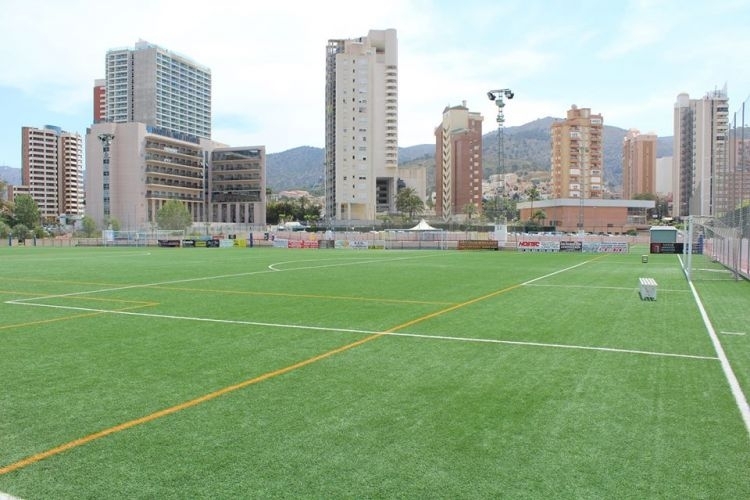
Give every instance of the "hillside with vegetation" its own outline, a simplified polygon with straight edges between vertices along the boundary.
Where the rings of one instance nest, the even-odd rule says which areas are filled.
[[[503,132],[504,160],[499,159],[498,130],[493,130],[483,135],[483,164],[485,177],[503,171],[517,173],[522,179],[539,178],[549,175],[551,146],[550,125],[559,118],[547,117],[516,127],[506,127]],[[275,192],[283,190],[299,189],[322,193],[324,177],[324,149],[304,146],[278,153],[267,154],[267,185]],[[603,140],[604,170],[605,185],[611,190],[618,191],[622,182],[622,142],[628,130],[617,127],[605,125]],[[400,168],[427,167],[428,186],[434,186],[435,144],[424,144],[399,148]],[[657,157],[672,156],[672,137],[659,137],[657,145]]]

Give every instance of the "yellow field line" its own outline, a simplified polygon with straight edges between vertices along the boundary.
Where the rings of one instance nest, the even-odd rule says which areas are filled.
[[[119,424],[28,457],[0,468],[0,475],[4,475],[66,451],[110,435],[175,413],[182,410],[193,407],[226,394],[290,372],[348,350],[393,332],[455,310],[501,294],[523,285],[517,284],[446,308],[409,321],[379,333],[373,334],[359,340],[331,350],[277,370],[271,371],[261,375],[207,394],[171,407],[166,408],[142,417]]]
[[[85,285],[108,286],[112,287],[117,286],[123,286],[123,283],[117,284],[94,282],[75,281],[69,280],[54,280],[44,279],[22,278],[9,278],[3,277],[3,280],[7,282],[11,281],[20,282],[41,283],[62,284]]]
[[[177,291],[201,292],[227,294],[233,294],[259,296],[303,298],[334,300],[362,301],[371,302],[397,303],[414,304],[439,305],[449,305],[454,302],[440,301],[427,301],[381,298],[360,297],[350,296],[336,296],[312,294],[296,294],[277,292],[270,292],[223,290],[200,288],[174,287],[161,286],[152,286],[147,288]]]
[[[37,296],[39,292],[33,292],[35,293],[29,292],[14,291],[8,290],[0,290],[0,294],[4,294],[11,295],[15,294],[16,295],[24,295]]]
[[[0,325],[0,330],[12,329],[57,322],[95,316],[109,313],[109,311],[98,311],[94,312],[84,313],[61,317],[41,320],[37,320],[21,323],[4,325]],[[138,305],[130,307],[116,309],[113,311],[124,311],[157,305],[160,303],[156,302],[152,302],[148,303],[144,302]]]

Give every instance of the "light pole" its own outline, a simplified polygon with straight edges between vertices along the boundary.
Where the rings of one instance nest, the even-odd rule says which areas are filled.
[[[487,91],[487,95],[490,101],[494,101],[497,107],[497,116],[496,120],[498,125],[498,169],[502,176],[503,212],[505,208],[506,182],[504,145],[504,109],[505,105],[504,98],[511,99],[514,97],[513,91],[507,88],[503,89]]]

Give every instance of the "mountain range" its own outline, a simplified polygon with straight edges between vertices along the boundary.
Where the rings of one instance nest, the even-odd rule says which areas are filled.
[[[545,177],[550,171],[551,137],[550,132],[551,124],[561,118],[546,117],[520,126],[503,128],[503,142],[504,160],[498,154],[500,148],[497,129],[483,135],[483,159],[485,176],[504,171],[517,173],[521,176]],[[322,190],[324,173],[324,149],[308,146],[302,146],[282,152],[267,154],[267,185],[274,192],[293,189],[312,190]],[[622,182],[622,144],[628,130],[605,124],[603,132],[603,156],[605,185],[612,190],[619,190]],[[423,167],[427,168],[428,189],[434,185],[435,143],[399,148],[399,168]],[[673,144],[672,137],[657,137],[657,158],[671,156]]]
[[[504,171],[518,173],[520,177],[549,175],[551,146],[550,125],[561,118],[545,117],[517,127],[505,127],[503,131],[503,159],[498,154],[500,148],[497,129],[483,135],[483,159],[485,176]],[[322,192],[324,175],[324,149],[310,146],[300,146],[283,152],[267,154],[266,169],[267,186],[274,192],[297,189]],[[621,148],[627,129],[605,125],[603,132],[604,178],[606,186],[612,190],[619,190],[622,180]],[[435,144],[424,144],[399,148],[399,168],[425,167],[427,171],[428,187],[434,186]],[[0,165],[0,178],[13,185],[21,185],[21,169]],[[657,142],[657,157],[672,156],[672,137],[658,137]]]

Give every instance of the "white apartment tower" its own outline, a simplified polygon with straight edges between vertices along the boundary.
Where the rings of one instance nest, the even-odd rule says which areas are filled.
[[[49,125],[43,128],[22,127],[22,185],[19,191],[27,193],[34,199],[39,209],[40,215],[44,222],[57,222],[60,216],[78,218],[84,214],[83,155],[82,137],[78,134],[66,132],[57,127]]]
[[[126,48],[109,50],[106,55],[106,114],[104,122],[138,122],[174,133],[203,138],[211,138],[211,70],[184,57],[144,41],[138,41],[134,49]]]
[[[398,174],[398,81],[397,36],[395,29],[369,31],[367,37],[328,40],[326,59],[326,94],[325,99],[326,143],[325,173],[326,177],[326,217],[331,220],[375,220],[377,215],[395,211]]]
[[[729,123],[728,100],[726,88],[705,93],[702,99],[690,99],[687,93],[678,94],[674,109],[673,162],[673,201],[672,216],[683,217],[690,215],[711,216],[723,215],[731,207],[731,198],[732,184],[728,169],[728,139]]]

